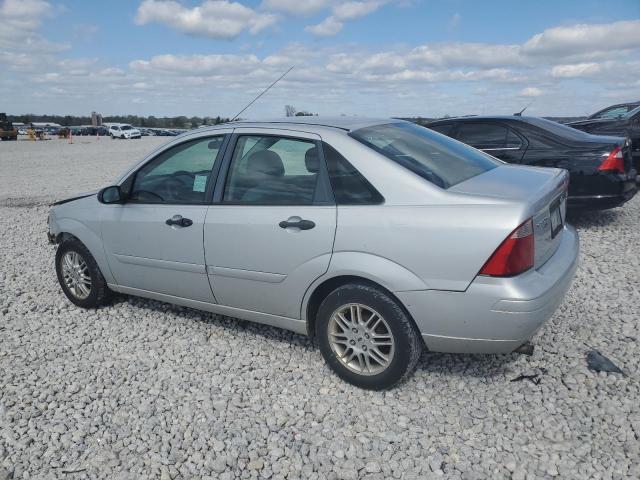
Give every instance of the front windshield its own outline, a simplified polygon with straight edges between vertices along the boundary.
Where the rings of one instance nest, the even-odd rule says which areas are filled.
[[[379,153],[385,156],[440,187],[445,189],[504,164],[501,161],[469,146],[421,126],[407,122],[399,122],[372,126],[360,129],[350,133],[352,137]]]
[[[131,130],[132,128],[132,127],[128,125],[125,125],[120,128],[123,130]]]

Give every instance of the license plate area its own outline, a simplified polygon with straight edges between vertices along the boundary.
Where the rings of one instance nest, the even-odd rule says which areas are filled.
[[[559,197],[550,205],[549,209],[551,229],[551,239],[555,238],[558,233],[562,230],[563,226],[563,220],[561,210],[561,201]]]

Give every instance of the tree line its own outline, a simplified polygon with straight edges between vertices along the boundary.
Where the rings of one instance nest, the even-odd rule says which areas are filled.
[[[219,117],[200,117],[196,116],[190,117],[185,116],[167,117],[161,117],[149,116],[145,117],[136,115],[116,115],[102,117],[102,123],[124,123],[139,127],[156,128],[196,128],[203,125],[215,125],[228,122],[229,118]],[[65,126],[91,125],[91,116],[59,115],[49,115],[26,114],[22,115],[7,115],[8,120],[12,122],[20,122],[26,124],[33,122],[40,122],[55,123]]]

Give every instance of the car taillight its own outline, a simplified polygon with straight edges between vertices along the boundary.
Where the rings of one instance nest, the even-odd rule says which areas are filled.
[[[529,219],[514,230],[502,243],[495,251],[482,268],[478,274],[483,275],[501,277],[508,277],[517,275],[533,267],[535,251],[534,232],[532,219]]]
[[[598,168],[599,171],[613,171],[621,173],[625,173],[625,169],[624,158],[621,147],[617,147],[609,153],[605,153],[601,156],[605,158],[601,164]]]

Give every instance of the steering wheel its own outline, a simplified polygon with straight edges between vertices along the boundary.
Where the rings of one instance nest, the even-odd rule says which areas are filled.
[[[151,195],[149,196],[157,197],[160,201],[164,202],[165,200],[162,196],[154,192],[149,191],[145,190],[134,190],[136,191],[132,192],[132,197],[134,196],[138,199],[140,194]]]
[[[177,200],[181,198],[184,192],[185,184],[173,176],[165,179],[164,189],[167,194],[169,199],[173,200]],[[187,172],[183,173],[187,175],[192,175]]]

